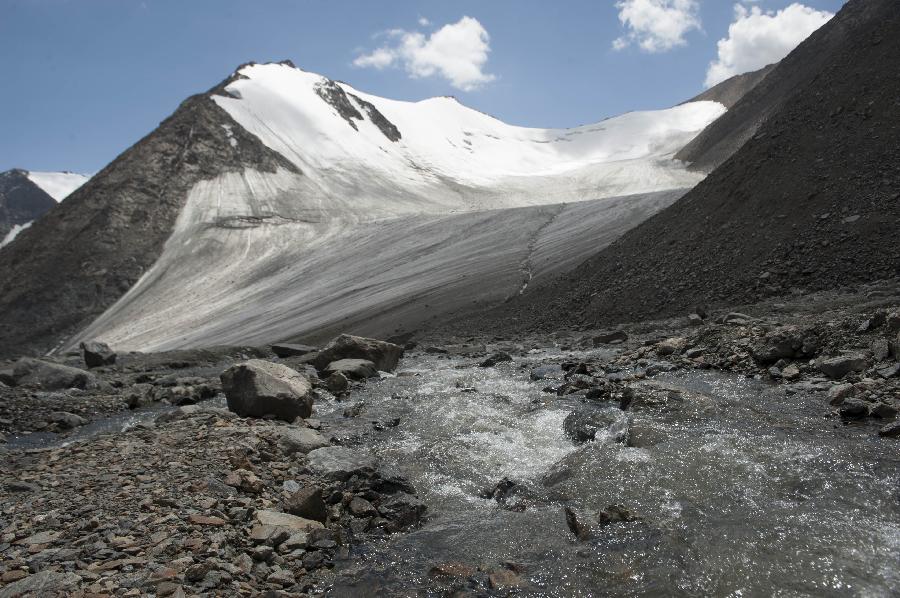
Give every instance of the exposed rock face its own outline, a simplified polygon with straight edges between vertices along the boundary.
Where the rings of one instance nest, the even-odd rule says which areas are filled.
[[[126,292],[158,258],[190,191],[197,182],[248,168],[270,173],[281,167],[295,173],[297,168],[238,126],[206,93],[189,98],[156,130],[129,149],[22,234],[24,242],[13,243],[0,252],[0,357],[51,348],[61,339],[84,327]],[[222,126],[230,126],[230,136]]]
[[[307,377],[286,366],[262,360],[252,360],[227,368],[221,375],[222,386],[228,402],[228,408],[242,416],[261,417],[271,415],[286,421],[293,421],[296,417],[306,418],[311,415],[313,402],[312,387]]]
[[[109,346],[104,343],[96,341],[88,341],[80,344],[83,359],[87,367],[91,368],[114,364],[116,361],[116,353],[111,350]]]
[[[28,178],[27,172],[19,169],[13,169],[0,174],[0,243],[14,226],[26,224],[33,221],[58,204],[52,197]]]
[[[884,140],[900,138],[900,82],[891,67],[900,55],[900,15],[893,0],[850,0],[833,20],[815,33],[744,98],[767,93],[767,84],[781,72],[796,79],[793,91],[738,153],[673,205],[640,224],[554,285],[542,287],[496,311],[502,327],[604,324],[683,314],[700,303],[719,306],[747,304],[797,289],[812,291],[888,279],[898,275],[900,244],[896,242],[900,208],[900,147]],[[484,329],[486,318],[476,319],[472,329]]]
[[[91,373],[80,369],[51,362],[29,358],[23,358],[14,363],[13,376],[18,386],[34,385],[47,390],[61,390],[71,388],[78,388],[86,390],[99,390],[109,387],[106,383]]]
[[[772,64],[758,70],[734,76],[714,86],[693,98],[688,102],[705,101],[715,101],[725,106],[730,110],[748,93],[760,83],[778,64]],[[712,128],[716,123],[712,123],[708,128]]]
[[[332,362],[344,359],[360,359],[367,360],[373,363],[378,371],[393,371],[404,351],[402,347],[388,342],[346,334],[342,334],[333,340],[320,351],[315,361],[316,368],[323,372]]]

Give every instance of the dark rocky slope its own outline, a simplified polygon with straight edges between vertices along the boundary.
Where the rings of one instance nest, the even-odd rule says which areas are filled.
[[[190,97],[152,133],[138,142],[26,231],[0,254],[0,356],[48,350],[69,334],[88,324],[127,291],[158,257],[192,186],[198,181],[250,167],[270,172],[279,167],[295,171],[295,167],[260,143],[258,139],[237,126],[228,115],[211,100],[208,93]],[[232,124],[231,135],[222,127]],[[210,91],[220,92],[223,84]]]
[[[878,0],[873,2],[848,2],[838,18],[833,19],[814,33],[778,64],[725,114],[709,126],[677,154],[676,158],[689,163],[696,169],[709,172],[724,162],[754,135],[764,121],[776,112],[792,97],[811,82],[828,75],[827,71],[849,42],[864,34],[878,11],[897,11],[897,3],[885,3]]]
[[[718,84],[689,100],[685,103],[701,101],[714,101],[722,104],[730,110],[749,92],[754,88],[777,66],[772,64],[755,71],[734,76]]]
[[[0,241],[15,225],[22,225],[34,220],[55,206],[57,202],[47,193],[28,178],[27,172],[19,169],[13,169],[0,174]]]
[[[845,41],[832,52],[833,35],[823,32],[786,59],[770,77],[786,69],[806,67],[801,57],[811,54],[830,57],[824,63],[814,62],[817,75],[782,73],[781,77],[808,79],[734,156],[682,199],[632,230],[564,278],[544,286],[478,321],[479,328],[489,321],[495,328],[550,327],[630,321],[663,315],[686,314],[696,306],[750,303],[765,297],[803,290],[823,289],[900,276],[900,70],[900,8],[894,0],[851,0],[828,27]]]

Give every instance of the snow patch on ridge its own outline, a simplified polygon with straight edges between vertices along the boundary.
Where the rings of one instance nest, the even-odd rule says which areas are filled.
[[[30,171],[26,174],[30,180],[59,203],[61,201],[88,181],[90,177],[80,174],[69,172],[38,172]]]
[[[0,248],[2,248],[9,244],[22,232],[28,228],[32,225],[33,221],[31,221],[26,223],[13,225],[13,227],[9,230],[0,243]]]

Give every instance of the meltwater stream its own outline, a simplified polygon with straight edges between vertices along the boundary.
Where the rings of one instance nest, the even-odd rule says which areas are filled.
[[[342,566],[330,594],[340,596],[495,595],[578,596],[900,596],[900,459],[895,441],[879,438],[869,429],[841,425],[829,416],[822,396],[787,395],[778,388],[735,376],[700,371],[661,375],[648,384],[678,390],[683,400],[679,409],[629,416],[631,433],[642,448],[628,447],[609,436],[577,447],[563,434],[563,419],[580,403],[541,392],[547,381],[531,382],[529,367],[563,359],[562,353],[544,351],[492,368],[476,368],[471,360],[423,355],[404,360],[399,375],[368,384],[348,401],[316,406],[325,421],[339,419],[347,406],[361,401],[366,405],[351,425],[362,443],[412,481],[429,509],[428,522],[419,530],[355,548],[358,556]],[[593,538],[579,542],[567,527],[563,510],[566,505],[587,518],[612,504],[622,505],[642,519],[594,528]],[[519,483],[513,510],[481,494],[505,477]],[[520,587],[490,589],[486,573],[506,567],[522,572]],[[456,578],[428,575],[433,566],[451,563],[475,573]]]

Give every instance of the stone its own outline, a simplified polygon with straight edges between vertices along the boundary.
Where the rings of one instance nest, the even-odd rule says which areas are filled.
[[[382,501],[378,508],[379,513],[385,518],[391,521],[394,530],[399,531],[419,524],[427,511],[427,507],[421,500],[414,496],[405,492],[397,492],[390,495]]]
[[[71,429],[88,424],[88,420],[76,414],[65,412],[51,412],[47,417],[48,421],[55,423],[61,428],[66,429]]]
[[[337,371],[329,375],[324,382],[325,386],[331,393],[336,394],[343,392],[348,388],[349,384],[348,378],[341,372]]]
[[[317,348],[309,345],[285,343],[271,344],[271,349],[274,354],[280,358],[284,358],[298,356],[302,356],[317,351]]]
[[[823,360],[818,363],[819,370],[827,376],[833,379],[840,379],[852,372],[859,372],[865,370],[867,366],[867,362],[864,357],[857,355],[847,355]]]
[[[83,361],[88,368],[100,367],[115,364],[117,356],[106,343],[95,341],[84,341],[80,345]]]
[[[14,582],[24,578],[28,576],[28,572],[24,570],[20,569],[15,569],[4,572],[0,578],[0,582],[6,584]]]
[[[597,432],[608,429],[619,420],[612,411],[589,406],[579,408],[568,415],[563,422],[563,429],[566,435],[576,443],[582,443],[594,440]]]
[[[754,320],[754,318],[745,314],[737,312],[731,312],[721,318],[721,323],[738,326],[745,326]]]
[[[473,567],[463,563],[450,562],[439,564],[431,567],[428,574],[431,577],[462,578],[467,578],[476,574],[477,570]]]
[[[311,451],[307,456],[308,466],[311,470],[318,474],[331,479],[345,480],[356,474],[371,474],[375,469],[376,464],[373,458],[343,446],[330,446]]]
[[[791,364],[784,368],[781,372],[781,377],[786,380],[791,381],[798,379],[800,377],[801,373],[799,369],[796,365]]]
[[[521,577],[516,573],[508,569],[496,569],[488,575],[488,582],[491,589],[498,590],[508,590],[522,587],[524,583]]]
[[[324,523],[327,519],[327,507],[323,498],[321,489],[313,486],[308,486],[297,491],[289,495],[283,502],[283,508],[287,513],[307,519]]]
[[[0,598],[17,598],[21,596],[39,596],[68,595],[82,581],[80,577],[73,573],[62,573],[48,570],[44,570],[0,588]]]
[[[560,365],[556,364],[540,365],[532,369],[529,375],[530,379],[534,381],[549,379],[558,379],[563,377],[564,371]]]
[[[306,531],[314,529],[323,529],[324,527],[322,523],[287,513],[268,510],[257,510],[255,517],[256,521],[261,525],[284,528],[296,531]]]
[[[502,362],[512,362],[512,357],[508,353],[502,352],[498,352],[493,354],[479,364],[479,367],[484,368],[493,367]]]
[[[657,354],[661,356],[671,355],[680,352],[684,347],[686,343],[686,339],[679,337],[674,337],[662,341],[656,345]]]
[[[782,326],[765,334],[763,338],[750,344],[748,348],[754,360],[760,365],[770,365],[782,359],[807,359],[814,356],[819,351],[819,344],[818,339],[814,331],[794,326]]]
[[[320,351],[314,363],[318,370],[323,371],[330,363],[343,359],[364,359],[372,362],[377,370],[389,372],[395,369],[404,351],[403,347],[395,344],[373,339],[345,334],[342,334],[333,340]]]
[[[369,517],[377,515],[377,511],[373,505],[368,501],[360,497],[356,496],[351,501],[348,508],[352,515],[356,517]]]
[[[869,403],[859,399],[845,399],[839,409],[840,416],[846,419],[856,419],[866,417],[869,413]]]
[[[886,379],[890,378],[894,378],[900,376],[900,363],[895,363],[893,364],[887,365],[880,367],[876,369],[876,373],[881,377]]]
[[[886,425],[879,430],[878,434],[883,437],[890,438],[896,438],[900,437],[900,421],[896,421]]]
[[[869,414],[870,416],[882,419],[892,419],[898,414],[898,408],[891,404],[883,402],[878,402],[873,404],[869,408]]]
[[[345,378],[358,380],[362,380],[368,378],[378,377],[378,371],[373,361],[362,359],[348,358],[334,361],[328,364],[324,369],[324,373],[329,376],[336,373],[342,374]]]
[[[266,579],[267,583],[284,586],[290,586],[296,583],[295,577],[292,571],[285,569],[276,568]]]
[[[73,388],[77,388],[85,390],[111,390],[111,387],[94,374],[84,370],[51,362],[30,358],[21,358],[14,364],[13,375],[17,386],[30,385],[38,386],[46,390],[63,390]]]
[[[846,398],[853,396],[856,389],[852,384],[840,384],[831,387],[828,391],[827,396],[831,405],[836,406],[841,405]]]
[[[286,366],[258,359],[254,359],[230,367],[221,374],[222,387],[227,399],[228,409],[242,416],[257,417],[272,416],[287,421],[292,421],[298,417],[307,418],[311,415],[313,402],[312,387],[308,378]]]
[[[206,516],[194,513],[190,515],[188,519],[189,522],[196,525],[209,526],[213,526],[217,527],[225,525],[226,521],[220,517],[212,516]]]
[[[278,438],[278,445],[287,457],[298,453],[302,454],[306,454],[313,450],[331,445],[329,441],[318,432],[309,428],[281,426],[276,431]]]
[[[227,486],[234,487],[249,493],[258,494],[262,492],[265,488],[264,482],[253,473],[247,470],[239,468],[227,474],[224,482]]]
[[[871,348],[874,359],[878,362],[886,360],[891,355],[890,345],[887,339],[880,338],[872,341]]]
[[[592,340],[595,347],[604,344],[619,344],[628,341],[628,336],[626,332],[622,330],[615,330],[613,331],[606,331],[594,336]]]
[[[703,318],[699,314],[693,313],[688,315],[688,324],[693,327],[697,327],[703,325]]]

